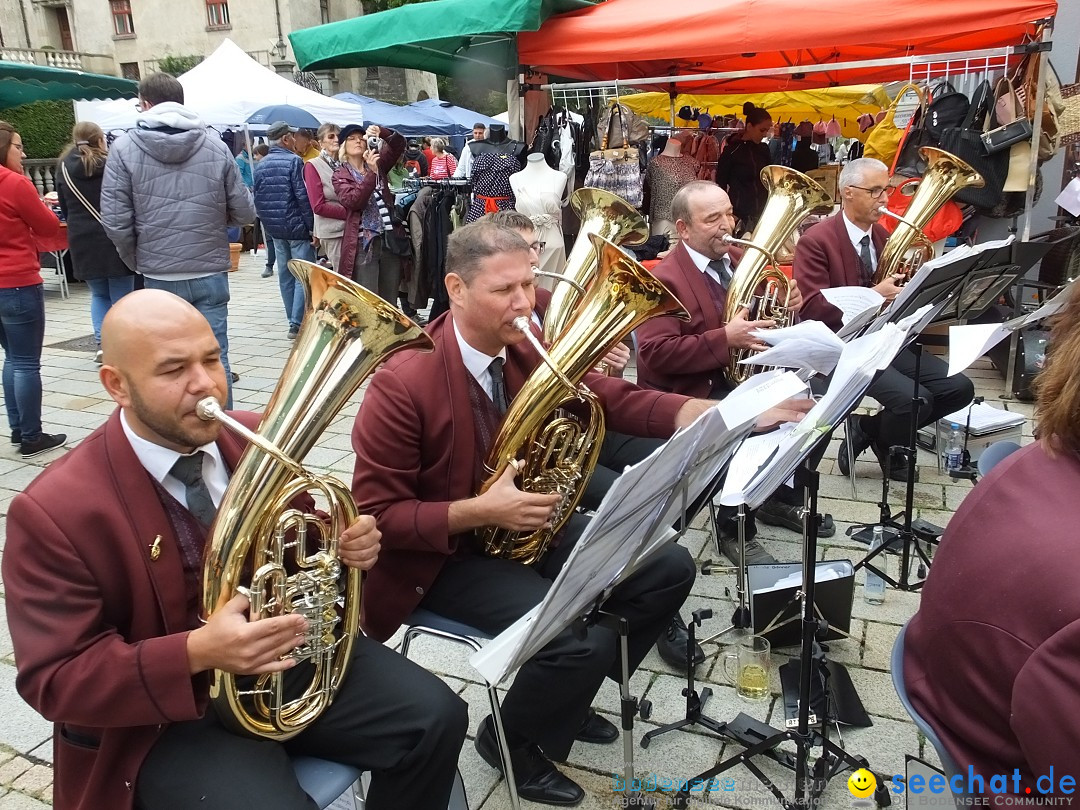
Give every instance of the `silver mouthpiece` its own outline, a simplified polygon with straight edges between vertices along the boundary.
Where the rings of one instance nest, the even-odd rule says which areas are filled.
[[[196,413],[203,421],[213,421],[218,418],[222,414],[222,410],[217,400],[213,397],[207,397],[196,404]]]

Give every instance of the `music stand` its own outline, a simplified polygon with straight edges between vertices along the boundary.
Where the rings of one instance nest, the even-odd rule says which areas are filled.
[[[542,602],[469,658],[471,663],[490,685],[500,684],[568,625],[581,629],[600,622],[619,631],[622,662],[621,698],[626,796],[641,806],[644,799],[629,787],[634,784],[634,750],[632,734],[634,716],[649,707],[630,695],[626,621],[603,613],[603,604],[616,586],[677,534],[671,528],[678,514],[706,488],[752,428],[752,422],[728,429],[718,409],[711,409],[642,462],[627,469],[610,488]],[[775,403],[762,404],[761,411]]]
[[[908,444],[889,447],[890,459],[894,452],[903,456],[907,466],[904,506],[902,513],[892,514],[888,499],[890,480],[888,460],[883,475],[879,522],[848,531],[852,538],[870,545],[873,526],[881,525],[887,541],[869,552],[854,568],[865,567],[899,590],[914,591],[922,587],[930,559],[920,543],[925,542],[928,548],[938,543],[943,529],[922,519],[914,519],[914,492],[917,451],[918,414],[924,401],[919,395],[923,341],[916,334],[914,339],[915,371],[913,375]],[[933,267],[926,277],[913,279],[913,288],[904,290],[894,303],[868,330],[909,317],[922,307],[930,306],[935,314],[924,326],[967,317],[974,307],[985,304],[1004,276],[1006,286],[1023,271],[1017,263],[1004,266],[995,263],[1002,254],[1015,255],[1010,244],[994,249],[968,254],[956,260]],[[898,544],[901,557],[900,577],[895,580],[872,563],[877,556],[894,550]],[[918,558],[918,581],[911,581],[911,566]],[[966,299],[962,305],[958,299],[966,294]]]

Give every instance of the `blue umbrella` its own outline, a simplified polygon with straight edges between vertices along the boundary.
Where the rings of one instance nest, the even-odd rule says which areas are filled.
[[[401,106],[388,103],[372,98],[352,93],[338,93],[333,98],[362,105],[363,125],[378,124],[390,128],[407,137],[426,135],[450,135],[458,134],[458,127],[443,117],[432,116],[419,109],[409,106]]]
[[[275,122],[283,121],[293,127],[317,130],[320,125],[319,120],[313,115],[298,107],[285,104],[279,104],[261,108],[247,118],[247,123],[254,129],[264,129]]]

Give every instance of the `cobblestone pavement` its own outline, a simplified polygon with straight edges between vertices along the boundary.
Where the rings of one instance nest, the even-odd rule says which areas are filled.
[[[890,651],[899,629],[918,607],[919,594],[890,590],[883,605],[871,606],[863,600],[861,570],[856,578],[851,638],[831,644],[831,658],[845,665],[875,725],[868,729],[844,729],[843,744],[852,752],[866,757],[878,773],[903,773],[906,753],[936,761],[934,753],[907,717],[893,689],[889,672]],[[61,299],[55,277],[46,277],[47,330],[42,364],[45,430],[68,432],[73,444],[101,424],[114,407],[98,382],[90,339],[83,349],[61,349],[55,345],[91,335],[88,289],[73,283],[69,299]],[[291,347],[276,279],[261,279],[262,257],[243,256],[241,270],[231,276],[230,361],[241,378],[234,391],[238,408],[260,409],[267,403]],[[43,808],[51,803],[51,726],[23,702],[15,691],[15,664],[5,616],[0,613],[0,810]],[[838,525],[835,537],[820,542],[820,558],[859,560],[866,547],[845,537],[845,529],[854,523],[876,519],[881,489],[880,470],[870,460],[856,463],[857,499],[835,466],[837,439],[821,464],[821,509],[832,513]],[[647,750],[635,747],[638,778],[685,779],[719,762],[738,748],[695,729],[658,738]],[[782,725],[778,667],[794,650],[780,650],[773,655],[772,694],[766,702],[743,703],[724,679],[718,647],[709,644],[710,657],[697,673],[714,692],[705,713],[723,721],[741,712]],[[586,810],[616,807],[612,776],[623,772],[623,746],[578,745],[573,749],[565,771],[587,788]],[[472,734],[487,710],[486,693],[459,646],[422,638],[415,643],[413,657],[445,678],[470,704]],[[651,721],[637,723],[636,734],[683,716],[685,679],[652,652],[632,680],[632,692],[653,702]],[[944,526],[971,486],[938,473],[932,454],[920,450],[920,480],[915,489],[916,511],[920,517]],[[359,394],[333,423],[307,461],[313,468],[350,480],[352,464],[348,433],[361,398]],[[509,807],[508,795],[492,770],[477,756],[470,738],[462,749],[460,765],[471,807],[492,810]],[[726,626],[734,605],[734,576],[699,576],[684,611],[712,607],[715,618],[706,622],[702,633],[714,633]],[[8,504],[61,450],[24,462],[5,440],[0,448],[0,513],[6,515]],[[778,806],[745,768],[738,767],[730,773],[735,789],[703,795],[698,806],[745,808]],[[759,536],[777,560],[800,560],[801,540],[793,531],[762,525]],[[970,372],[980,394],[996,402],[1003,389],[1001,378],[983,359]],[[700,562],[717,556],[710,537],[700,520],[681,540]],[[852,806],[845,775],[835,778],[825,794],[825,808]],[[790,772],[765,759],[760,768],[790,795],[795,782]],[[617,686],[606,683],[596,707],[617,722],[618,704]],[[1030,415],[1032,406],[1010,402],[1007,406]],[[890,497],[895,507],[903,493],[897,488]],[[1024,427],[1025,442],[1031,441],[1031,420]],[[658,806],[667,807],[667,796],[657,792]],[[889,559],[890,573],[896,574],[896,557]]]

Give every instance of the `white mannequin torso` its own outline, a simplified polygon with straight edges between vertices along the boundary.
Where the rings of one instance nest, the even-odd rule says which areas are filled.
[[[510,183],[516,197],[521,196],[523,191],[527,194],[537,195],[545,193],[554,193],[561,199],[566,186],[567,180],[566,174],[548,166],[543,155],[538,153],[528,154],[526,167],[521,171],[510,176]]]

